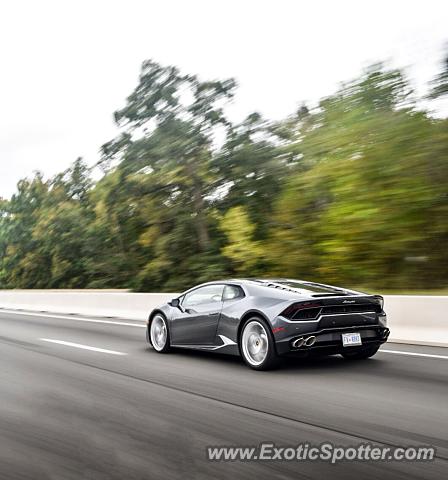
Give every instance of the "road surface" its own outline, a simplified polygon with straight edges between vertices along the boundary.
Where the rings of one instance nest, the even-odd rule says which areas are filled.
[[[339,357],[288,361],[281,370],[270,372],[252,372],[237,358],[201,352],[178,351],[165,355],[156,354],[145,344],[145,330],[142,322],[50,314],[30,314],[0,310],[0,346],[1,350],[0,389],[0,479],[118,479],[290,479],[437,479],[448,478],[448,349],[387,344],[375,358],[360,362],[348,362]],[[322,462],[211,462],[206,460],[206,446],[256,445],[264,441],[293,446],[303,442],[317,445],[326,442],[349,446],[367,442],[388,446],[431,445],[437,447],[437,458],[432,462],[346,462],[334,465]]]

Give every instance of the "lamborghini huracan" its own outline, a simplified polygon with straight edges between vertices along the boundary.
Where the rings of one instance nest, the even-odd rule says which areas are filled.
[[[247,365],[256,370],[266,370],[277,366],[282,356],[307,356],[319,354],[341,354],[345,359],[356,360],[365,359],[373,356],[388,338],[387,317],[383,309],[383,298],[378,295],[372,295],[333,286],[305,281],[286,279],[233,279],[210,282],[193,287],[150,313],[147,326],[147,340],[156,352],[164,353],[173,348],[197,349],[241,356]]]

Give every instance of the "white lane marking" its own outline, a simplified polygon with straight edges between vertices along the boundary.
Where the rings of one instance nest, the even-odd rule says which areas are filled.
[[[127,322],[114,321],[108,320],[102,320],[94,319],[82,318],[71,316],[57,315],[41,313],[27,312],[18,311],[12,310],[0,309],[0,313],[10,313],[20,315],[34,316],[39,317],[54,318],[71,320],[76,321],[94,323],[109,324],[142,328],[146,328],[146,324],[139,324]]]
[[[90,319],[77,317],[60,315],[56,315],[41,313],[26,312],[13,310],[0,309],[0,313],[10,313],[19,315],[23,315],[43,317],[64,319],[83,322],[106,324],[111,324],[115,325],[135,327],[140,328],[146,328],[145,324],[140,324],[125,322],[105,320]],[[448,356],[411,352],[390,350],[386,350],[380,349],[379,352],[403,355],[407,355],[411,356],[433,358],[444,359],[448,359]]]
[[[61,340],[52,339],[44,338],[40,338],[41,341],[58,344],[66,346],[73,347],[96,352],[105,353],[116,355],[128,355],[125,353],[111,350],[99,348],[91,346],[74,343]]]
[[[413,352],[400,351],[390,350],[386,350],[380,349],[378,352],[395,354],[412,356],[421,357],[435,358],[442,359],[448,359],[448,356],[441,355],[429,354]]]

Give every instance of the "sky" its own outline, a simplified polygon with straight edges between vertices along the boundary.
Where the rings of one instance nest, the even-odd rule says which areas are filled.
[[[111,114],[120,107],[136,85],[140,66],[144,59],[151,58],[160,63],[178,65],[185,73],[194,73],[205,79],[235,77],[240,87],[229,112],[236,122],[255,110],[272,119],[279,119],[293,113],[301,102],[316,103],[319,98],[333,93],[341,82],[356,77],[371,63],[385,59],[391,66],[404,68],[418,93],[424,93],[427,82],[440,71],[444,48],[448,41],[448,2],[431,0],[420,1],[278,0],[175,1],[99,0],[30,1],[17,0],[0,3],[0,197],[8,198],[15,192],[17,181],[39,170],[47,177],[64,170],[80,155],[91,165],[99,159],[99,147],[118,133]]]

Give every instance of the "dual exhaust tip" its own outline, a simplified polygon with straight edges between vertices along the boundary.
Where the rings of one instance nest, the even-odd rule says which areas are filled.
[[[314,345],[316,341],[316,337],[314,336],[310,336],[305,338],[304,337],[300,337],[293,341],[292,345],[296,348],[300,348],[303,346],[310,347]]]

